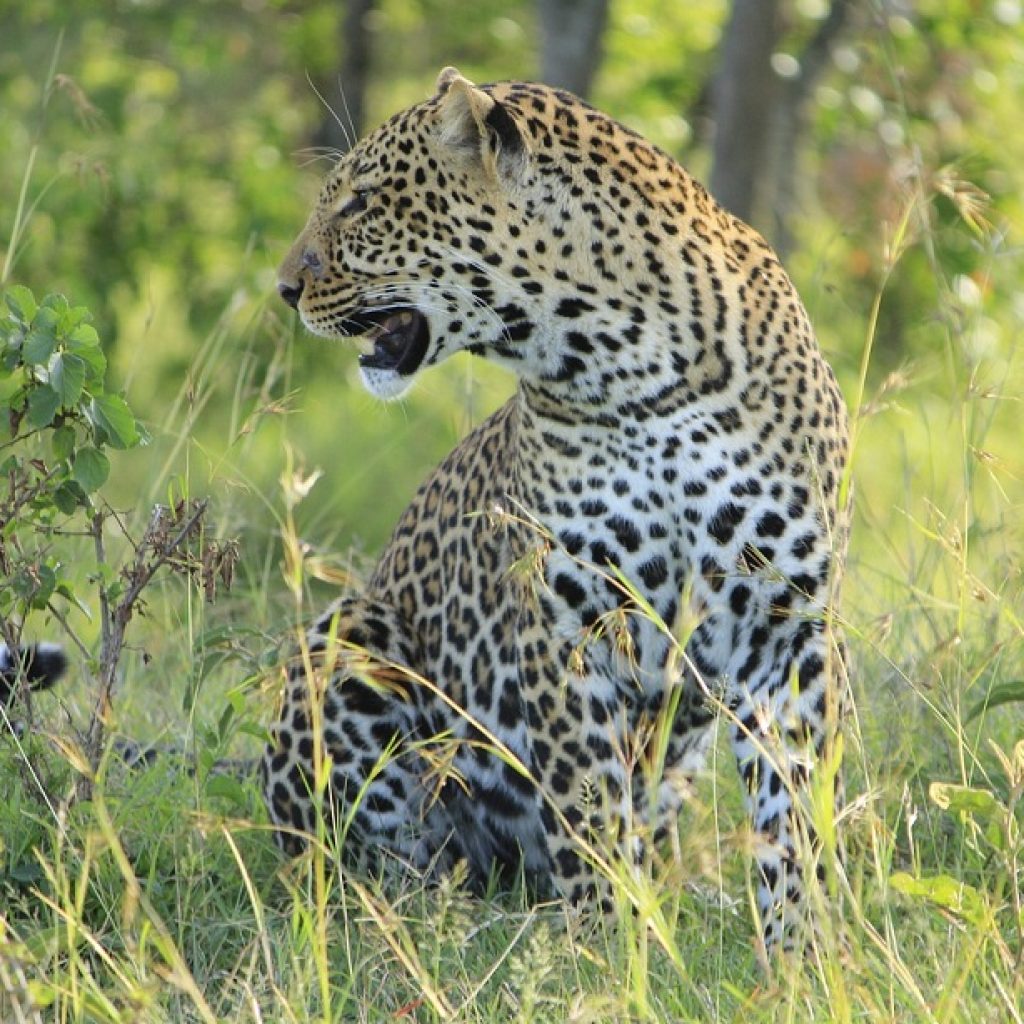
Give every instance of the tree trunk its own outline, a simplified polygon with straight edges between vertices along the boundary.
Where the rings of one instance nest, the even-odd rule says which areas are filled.
[[[800,204],[800,147],[807,125],[807,112],[809,97],[830,61],[832,47],[847,25],[860,0],[833,0],[829,12],[798,58],[799,72],[784,83],[772,121],[769,163],[772,169],[772,185],[767,204],[772,218],[771,240],[779,256],[783,258],[791,251],[793,243],[792,222]]]
[[[715,129],[710,187],[716,199],[738,217],[750,221],[756,212],[758,176],[764,165],[768,139],[768,129],[775,96],[776,77],[771,66],[771,58],[780,37],[779,0],[734,0],[732,12],[723,41],[719,68],[712,90]]]
[[[541,32],[541,78],[546,84],[566,89],[584,98],[588,95],[602,57],[602,40],[607,21],[609,0],[538,0],[538,10]]]
[[[348,151],[365,129],[365,100],[371,62],[371,34],[368,27],[368,17],[376,5],[376,0],[346,0],[339,30],[339,51],[341,55],[341,64],[335,81],[329,84],[323,98],[329,107],[314,137],[314,144],[333,151],[339,156]]]

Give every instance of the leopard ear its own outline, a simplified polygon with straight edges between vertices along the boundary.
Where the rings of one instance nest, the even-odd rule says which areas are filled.
[[[521,168],[527,152],[525,141],[519,127],[506,107],[467,79],[455,68],[447,67],[438,75],[437,84],[438,136],[443,144],[468,157],[478,159],[490,175],[497,176],[499,172],[514,173]]]

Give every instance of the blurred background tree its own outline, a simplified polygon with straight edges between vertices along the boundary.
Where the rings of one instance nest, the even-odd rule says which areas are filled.
[[[608,19],[609,0],[538,0],[538,9],[540,44],[540,79],[551,85],[567,89],[584,98],[589,96],[603,56],[603,38]]]
[[[405,403],[384,407],[360,393],[349,348],[305,337],[274,297],[274,268],[305,217],[331,153],[345,149],[351,136],[430,92],[438,68],[454,63],[475,80],[544,76],[571,87],[673,153],[780,246],[849,394],[854,389],[873,299],[885,279],[870,386],[899,371],[924,421],[972,380],[1020,391],[1015,342],[1024,312],[1018,237],[1024,191],[1024,141],[1018,129],[1024,81],[1020,0],[705,0],[667,4],[654,0],[446,0],[38,0],[30,5],[3,0],[0,4],[0,256],[8,276],[41,294],[60,289],[92,310],[120,382],[153,432],[154,446],[136,455],[121,500],[134,503],[175,473],[195,492],[214,491],[243,531],[274,532],[264,503],[276,492],[285,442],[326,474],[303,509],[303,530],[324,548],[378,547],[427,468],[511,390],[509,379],[480,362],[460,359],[429,375]],[[896,464],[861,485],[862,501],[888,503],[900,484]],[[904,256],[894,272],[889,244],[911,204]],[[971,326],[954,344],[946,328],[957,317]],[[1018,428],[998,411],[993,422],[1008,437]]]
[[[376,0],[348,0],[343,6],[343,13],[338,20],[337,55],[340,62],[335,80],[326,79],[320,87],[320,92],[337,98],[334,102],[324,99],[326,109],[314,139],[325,147],[329,153],[343,154],[366,129],[365,118],[366,94],[370,79],[372,59],[372,19],[377,5]]]

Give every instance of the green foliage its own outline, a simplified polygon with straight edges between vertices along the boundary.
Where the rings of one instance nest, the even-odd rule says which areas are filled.
[[[71,306],[63,295],[47,295],[39,304],[28,287],[13,286],[2,296],[7,312],[0,320],[0,402],[5,412],[0,427],[0,473],[5,483],[5,496],[0,502],[3,569],[11,584],[0,591],[0,617],[22,621],[29,609],[44,609],[55,593],[74,601],[70,577],[49,550],[54,531],[67,528],[68,517],[94,511],[93,496],[106,481],[111,467],[106,449],[129,449],[142,443],[146,435],[122,397],[106,391],[106,359],[86,308]]]
[[[945,873],[915,877],[905,872],[897,872],[890,880],[891,887],[904,895],[921,900],[967,923],[981,942],[991,942],[1012,966],[1011,944],[1003,936],[1013,936],[1018,949],[1024,948],[1024,909],[1022,905],[1020,867],[1024,852],[1024,830],[1021,823],[1021,799],[1024,794],[1024,741],[1019,741],[1009,756],[996,749],[1005,775],[1003,796],[983,787],[950,783],[932,783],[929,792],[931,801],[942,810],[959,817],[966,847],[974,861],[970,868],[984,880],[983,887]]]
[[[965,715],[965,722],[970,722],[988,710],[1005,704],[1024,703],[1024,680],[1016,679],[995,684],[988,693],[971,708]]]

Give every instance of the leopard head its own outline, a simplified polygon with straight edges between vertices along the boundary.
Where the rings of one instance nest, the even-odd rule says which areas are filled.
[[[670,385],[682,363],[650,350],[648,339],[666,336],[694,349],[705,331],[677,326],[684,309],[710,317],[715,307],[711,277],[694,273],[695,258],[684,267],[680,243],[712,247],[707,229],[693,230],[693,210],[706,210],[707,196],[676,163],[636,134],[567,92],[532,83],[507,82],[477,87],[453,68],[446,68],[430,99],[395,115],[346,154],[329,174],[307,223],[281,265],[278,290],[312,332],[330,338],[361,338],[360,371],[366,389],[384,399],[403,395],[419,371],[463,349],[484,356],[577,401],[605,402],[616,389],[635,389],[641,377],[654,395]],[[649,330],[652,318],[673,321],[664,331]]]
[[[440,73],[434,97],[393,117],[347,153],[326,179],[310,218],[281,265],[278,288],[283,299],[297,310],[308,329],[327,338],[361,338],[360,371],[366,389],[383,399],[398,397],[407,390],[419,370],[465,348],[481,354],[492,346],[511,345],[527,312],[515,301],[520,289],[502,287],[502,272],[491,255],[511,222],[523,218],[519,197],[528,175],[529,143],[511,115],[493,96],[449,68]]]

